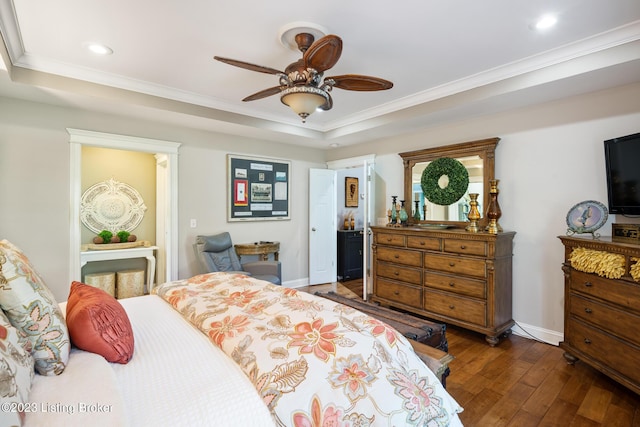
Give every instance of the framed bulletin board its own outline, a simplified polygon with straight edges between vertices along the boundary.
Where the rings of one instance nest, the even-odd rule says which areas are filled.
[[[248,157],[228,154],[228,194],[227,198],[228,214],[228,221],[289,220],[290,216],[289,189],[291,166],[289,161],[266,158]]]

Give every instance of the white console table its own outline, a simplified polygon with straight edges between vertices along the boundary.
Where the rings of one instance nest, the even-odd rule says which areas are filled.
[[[146,247],[139,247],[124,249],[102,250],[93,250],[81,251],[80,254],[81,268],[89,262],[114,260],[138,258],[146,258],[147,262],[147,268],[146,272],[147,282],[147,291],[150,292],[153,288],[155,272],[156,260],[154,253],[155,250],[160,249],[156,246],[148,246]]]

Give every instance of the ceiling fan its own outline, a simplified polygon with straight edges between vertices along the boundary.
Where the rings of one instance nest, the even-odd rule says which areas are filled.
[[[224,63],[253,71],[279,76],[279,85],[262,90],[246,97],[243,101],[253,101],[280,93],[281,102],[288,106],[305,121],[307,117],[317,109],[328,110],[333,107],[333,100],[329,93],[334,87],[346,90],[359,91],[373,91],[386,90],[393,87],[393,82],[375,77],[353,74],[347,74],[323,78],[324,72],[334,66],[340,58],[342,50],[342,39],[335,35],[327,35],[315,40],[315,36],[309,32],[302,32],[295,35],[295,41],[298,50],[302,52],[302,58],[290,64],[283,71],[242,61],[217,56],[213,58]]]

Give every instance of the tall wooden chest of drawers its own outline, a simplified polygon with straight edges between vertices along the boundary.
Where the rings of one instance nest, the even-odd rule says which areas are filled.
[[[565,294],[564,341],[559,344],[565,351],[564,356],[570,364],[579,359],[612,378],[635,392],[640,394],[640,335],[637,330],[640,323],[640,283],[632,278],[632,273],[640,281],[640,245],[613,242],[610,237],[601,237],[595,240],[591,237],[559,236],[565,248],[564,262],[562,267],[565,280]],[[602,256],[606,257],[615,253],[620,264],[615,274],[610,274],[609,270],[595,264]],[[571,260],[575,250],[589,251],[580,259]]]
[[[492,346],[498,343],[500,335],[510,330],[514,323],[512,316],[512,248],[514,232],[503,232],[496,235],[485,233],[470,233],[462,229],[428,229],[416,227],[372,227],[373,235],[372,273],[373,291],[370,299],[381,304],[391,306],[436,320],[470,329],[485,334],[487,342]]]

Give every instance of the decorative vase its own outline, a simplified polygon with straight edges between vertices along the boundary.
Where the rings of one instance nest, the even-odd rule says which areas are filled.
[[[419,209],[420,200],[416,200],[414,201],[415,205],[415,209],[413,218],[415,222],[419,222],[421,219]]]
[[[396,224],[397,222],[397,203],[396,201],[398,196],[391,196],[392,198],[391,217],[391,224]]]
[[[350,219],[350,229],[353,230],[355,229],[355,220],[353,216]]]
[[[489,181],[490,185],[489,195],[490,197],[489,204],[487,210],[486,216],[489,220],[488,226],[486,227],[486,231],[491,234],[497,234],[498,232],[502,232],[502,228],[499,224],[498,221],[502,214],[498,201],[498,194],[499,192],[498,187],[499,179],[494,179]]]
[[[399,215],[400,222],[402,225],[406,225],[408,219],[408,215],[406,210],[405,207],[405,201],[403,200],[400,201],[401,205]]]
[[[480,213],[478,209],[478,203],[477,199],[479,195],[478,193],[469,193],[470,200],[470,208],[467,214],[468,219],[470,223],[465,229],[469,232],[473,233],[477,233],[479,230],[478,225],[478,221],[480,218]]]

